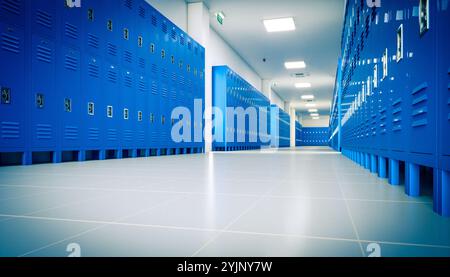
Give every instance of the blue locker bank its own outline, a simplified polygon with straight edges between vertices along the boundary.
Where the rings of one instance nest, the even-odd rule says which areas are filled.
[[[1,130],[0,147],[3,163],[15,163],[28,164],[45,162],[80,161],[95,159],[121,158],[167,154],[200,153],[204,151],[203,136],[194,141],[173,142],[171,135],[172,126],[183,118],[171,119],[171,112],[177,106],[187,106],[193,115],[195,98],[204,104],[205,49],[144,0],[123,0],[117,1],[83,0],[81,8],[69,8],[66,1],[21,1],[3,0],[1,4],[0,24],[1,42],[0,54],[3,65],[0,74],[2,98],[0,109]],[[193,127],[188,131],[194,133],[194,125],[200,129],[204,125],[201,116],[187,125]]]
[[[368,7],[364,1],[347,1],[344,27],[342,35],[342,47],[341,60],[338,66],[334,103],[340,102],[347,108],[339,110],[339,105],[333,105],[330,122],[333,133],[330,141],[331,145],[355,161],[383,178],[388,178],[391,185],[398,185],[404,181],[406,194],[413,197],[421,195],[424,189],[422,178],[424,171],[433,170],[433,204],[435,212],[448,216],[450,212],[450,193],[448,153],[450,148],[449,133],[450,129],[449,104],[449,77],[450,61],[448,53],[450,19],[448,1],[418,1],[401,0],[397,1],[384,1],[380,7]]]

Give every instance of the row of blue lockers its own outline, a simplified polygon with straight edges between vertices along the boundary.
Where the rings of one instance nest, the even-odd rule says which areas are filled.
[[[167,151],[177,153],[203,151],[204,141],[175,143],[171,137],[171,128],[182,118],[172,118],[172,110],[180,105],[194,112],[194,99],[204,100],[205,49],[161,14],[144,0],[83,0],[80,8],[67,6],[67,1],[42,0],[36,1],[0,0],[0,54],[3,65],[0,69],[1,100],[0,109],[0,153],[20,153],[24,165],[33,162],[33,153],[52,152],[54,162],[61,160],[61,153],[78,151],[78,159],[83,160],[86,151],[98,151],[100,159],[105,158],[106,152],[113,150],[118,159],[126,151],[135,156],[142,151],[147,156],[151,148],[158,153]],[[185,131],[194,133],[194,127],[203,127],[203,120],[201,115],[195,122],[188,121],[189,130]]]
[[[406,170],[408,174],[417,174],[417,166],[434,167],[434,194],[435,210],[442,214],[443,199],[448,199],[448,191],[449,181],[447,177],[450,165],[450,66],[448,26],[450,26],[449,4],[447,0],[412,0],[383,1],[381,7],[368,8],[366,1],[349,0],[347,4],[344,30],[342,38],[342,61],[338,68],[339,78],[336,88],[342,102],[341,148],[347,153],[364,153],[393,160],[406,162]],[[406,184],[407,194],[413,180],[420,185],[416,178],[407,178]],[[336,139],[331,141],[336,148]]]
[[[303,127],[302,130],[302,134],[301,141],[299,145],[300,146],[328,146],[329,144],[329,128],[327,127]]]
[[[227,66],[214,66],[212,71],[213,93],[213,150],[220,151],[226,151],[256,149],[273,145],[278,145],[283,146],[289,138],[289,133],[285,132],[290,128],[285,126],[289,121],[289,117],[285,112],[275,105],[271,105],[269,99],[256,89],[237,73]]]

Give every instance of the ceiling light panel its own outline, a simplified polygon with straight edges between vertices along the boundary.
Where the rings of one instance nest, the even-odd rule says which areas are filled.
[[[273,32],[277,32],[294,31],[296,28],[294,20],[292,17],[288,17],[290,18],[284,18],[265,20],[263,22],[267,32],[271,33]]]
[[[309,83],[296,83],[295,86],[297,88],[311,88],[311,84]]]
[[[306,68],[306,65],[304,61],[296,61],[292,62],[285,62],[285,65],[286,69],[301,69]]]
[[[313,100],[315,98],[314,95],[303,95],[302,94],[301,99],[306,100]]]

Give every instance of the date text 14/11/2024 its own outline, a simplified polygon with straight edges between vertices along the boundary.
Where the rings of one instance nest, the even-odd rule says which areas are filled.
[[[189,263],[185,260],[184,264],[178,264],[177,269],[178,272],[198,272],[203,273],[206,275],[212,272],[228,272],[232,273],[247,272],[270,272],[272,269],[272,262],[221,262],[219,267],[212,264],[201,264]]]

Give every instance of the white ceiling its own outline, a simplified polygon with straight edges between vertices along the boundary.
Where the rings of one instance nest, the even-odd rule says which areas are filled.
[[[340,41],[343,22],[344,0],[203,0],[210,9],[212,26],[247,62],[262,78],[272,80],[277,86],[273,88],[283,100],[293,102],[299,112],[308,110],[300,98],[302,94],[315,94],[317,106],[321,114],[325,115],[329,113],[340,46]],[[279,18],[281,17],[294,17],[297,30],[292,32],[266,33],[262,20],[267,19]],[[288,60],[304,60],[307,65],[307,69],[297,70],[286,70],[283,63]],[[294,87],[295,82],[311,82],[312,89],[300,90]],[[226,18],[222,26],[217,23],[214,13],[218,11],[224,11]],[[300,79],[291,77],[291,74],[299,72],[310,75]],[[187,2],[198,2],[193,0]],[[264,57],[267,61],[263,62]]]

